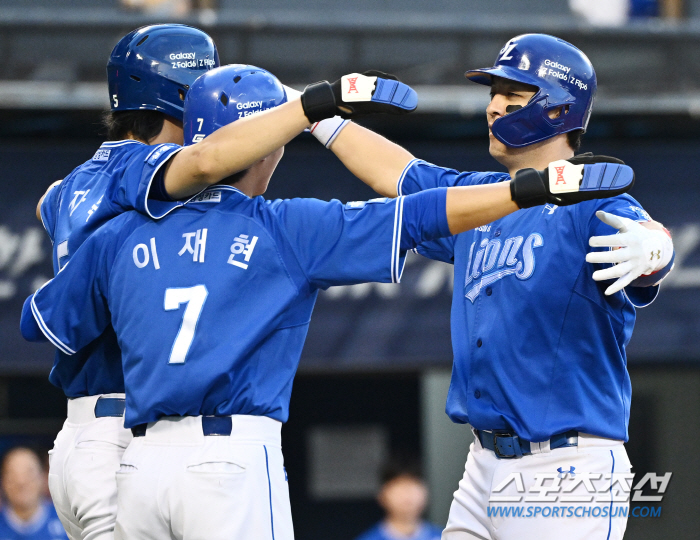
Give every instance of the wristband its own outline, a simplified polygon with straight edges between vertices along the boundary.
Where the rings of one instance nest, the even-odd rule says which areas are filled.
[[[342,130],[351,120],[344,119],[338,116],[331,118],[317,122],[311,126],[309,132],[327,148],[329,148],[335,139]]]
[[[321,81],[307,86],[301,96],[302,107],[308,120],[313,123],[335,116],[337,110],[335,98],[333,90],[330,84],[326,81]]]

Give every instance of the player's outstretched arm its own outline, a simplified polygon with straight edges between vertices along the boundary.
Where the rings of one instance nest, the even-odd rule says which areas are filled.
[[[375,76],[348,74],[332,84],[323,81],[309,85],[301,95],[278,107],[234,122],[216,131],[197,144],[184,148],[168,164],[164,176],[164,187],[171,198],[181,198],[191,194],[193,188],[202,189],[247,168],[289,142],[293,138],[312,124],[337,115],[348,118],[377,113],[402,114],[416,110],[417,96],[411,88],[397,81]]]
[[[629,190],[635,181],[632,169],[625,165],[613,164],[596,164],[576,165],[563,161],[550,165],[557,174],[529,169],[522,170],[510,181],[484,185],[443,188],[446,192],[443,210],[437,209],[437,216],[444,212],[449,232],[454,235],[490,223],[520,209],[548,203],[552,203],[564,206],[592,199],[613,197]],[[413,202],[415,197],[436,190],[427,190],[423,192],[408,196]],[[555,167],[563,167],[560,172]]]
[[[244,170],[287,143],[309,126],[310,122],[305,115],[300,98],[296,98],[280,106],[261,113],[241,119],[219,129],[198,143],[184,148],[174,156],[167,165],[164,175],[164,186],[169,196],[175,199],[182,198],[216,183],[237,172]]]
[[[329,148],[336,155],[349,171],[375,191],[383,196],[392,198],[397,196],[397,182],[405,168],[414,158],[412,154],[402,147],[380,135],[354,123],[348,123],[330,144]],[[333,119],[324,121],[330,123]]]

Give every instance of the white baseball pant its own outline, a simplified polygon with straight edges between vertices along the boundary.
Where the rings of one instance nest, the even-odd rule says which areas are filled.
[[[202,417],[166,417],[148,425],[145,436],[135,437],[124,454],[117,477],[118,491],[118,509],[115,539],[127,540],[294,540],[288,488],[281,449],[281,422],[265,417],[237,415],[232,417],[231,435],[203,435]]]
[[[630,473],[631,465],[622,442],[579,433],[578,445],[551,450],[542,442],[537,453],[513,459],[498,459],[493,451],[483,448],[477,439],[471,445],[463,477],[454,496],[447,524],[442,535],[442,540],[529,540],[622,540],[626,527],[629,502],[595,502],[598,497],[605,498],[604,488],[609,484],[618,498],[623,499],[629,496],[614,479],[624,482],[622,478],[613,474]],[[554,480],[543,480],[543,474],[560,478],[561,490],[556,493],[537,490],[539,474],[539,485],[551,485]],[[582,480],[587,475],[600,476],[593,487],[599,492],[592,493]],[[549,497],[555,496],[556,502],[532,500],[540,496]],[[493,497],[510,497],[513,502],[494,502]],[[579,502],[562,502],[562,495],[568,498],[581,497]],[[509,477],[514,478],[504,489],[494,493]],[[522,486],[518,488],[516,476],[522,477]]]
[[[131,432],[123,427],[123,417],[95,418],[95,406],[99,397],[124,398],[124,394],[111,394],[103,396],[91,396],[68,400],[68,415],[62,429],[57,435],[53,448],[49,453],[49,471],[48,480],[50,493],[59,518],[71,540],[113,540],[117,506],[117,494],[116,475],[122,456],[132,437]]]

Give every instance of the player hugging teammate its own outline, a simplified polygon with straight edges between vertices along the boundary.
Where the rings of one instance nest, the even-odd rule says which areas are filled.
[[[68,418],[52,455],[51,492],[71,539],[294,538],[280,442],[280,426],[287,418],[292,382],[318,291],[333,285],[372,281],[399,282],[406,250],[454,263],[458,278],[471,277],[468,290],[455,290],[453,325],[455,368],[447,412],[455,422],[472,423],[477,437],[444,534],[446,538],[512,537],[529,525],[543,538],[542,523],[492,523],[485,513],[491,488],[514,457],[525,478],[540,468],[575,465],[577,471],[629,471],[624,450],[629,393],[623,354],[635,315],[629,297],[650,301],[665,269],[650,278],[639,277],[669,266],[673,246],[625,192],[632,185],[631,169],[610,159],[573,158],[570,132],[586,128],[596,80],[591,66],[580,51],[549,36],[520,36],[505,46],[494,69],[471,72],[493,88],[488,118],[492,130],[491,151],[512,173],[459,173],[415,160],[407,151],[347,120],[363,114],[411,112],[417,104],[413,90],[381,72],[347,75],[331,85],[323,80],[296,97],[269,73],[253,66],[232,65],[209,71],[219,60],[207,35],[182,25],[158,25],[133,31],[117,45],[110,60],[111,130],[115,138],[44,196],[39,213],[54,243],[55,278],[26,301],[21,328],[27,339],[49,339],[60,350],[50,379],[69,396]],[[391,198],[350,205],[306,199],[268,202],[261,198],[288,141],[308,127],[358,177]],[[590,237],[608,234],[597,245],[623,245],[623,250],[591,254],[596,263],[619,262],[618,267],[593,272],[584,259]],[[589,89],[533,70],[546,59],[568,67]],[[599,522],[567,520],[554,528],[584,539],[602,527]],[[506,325],[529,339],[505,344],[492,336]],[[171,54],[194,55],[193,66],[173,66],[165,61]],[[622,275],[607,297],[594,279],[605,279]],[[605,526],[621,538],[625,522],[616,519]],[[627,231],[620,236],[594,216],[599,209],[603,220]],[[645,261],[650,247],[659,252],[659,260]]]

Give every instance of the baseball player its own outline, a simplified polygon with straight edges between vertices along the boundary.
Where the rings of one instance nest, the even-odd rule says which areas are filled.
[[[133,211],[110,220],[88,238],[58,275],[26,302],[22,320],[23,335],[34,340],[41,333],[65,353],[67,366],[81,361],[72,357],[113,325],[122,354],[126,400],[125,424],[135,436],[122,458],[118,476],[118,507],[116,537],[131,539],[192,538],[293,538],[292,524],[280,443],[280,424],[287,420],[290,390],[319,287],[370,281],[396,282],[400,279],[405,251],[423,241],[464,231],[519,209],[510,196],[523,188],[565,204],[626,191],[634,178],[627,166],[572,168],[569,187],[551,195],[552,175],[538,173],[496,186],[428,190],[409,197],[345,204],[305,199],[266,202],[261,196],[283,152],[279,147],[244,171],[205,191],[157,222]],[[270,74],[256,67],[233,65],[207,72],[193,84],[186,98],[185,148],[207,152],[207,141],[226,131],[234,139],[253,134],[258,124],[283,126],[277,131],[290,130],[299,113],[307,118],[298,128],[341,111],[384,110],[413,97],[410,88],[395,81],[373,77],[374,92],[365,92],[365,100],[337,107],[335,93],[343,84],[317,83],[289,103],[282,85]],[[598,180],[612,171],[615,182],[601,187]],[[388,94],[395,101],[381,104],[377,101]],[[279,110],[283,119],[270,114]]]
[[[443,535],[444,540],[538,538],[621,539],[626,528],[631,467],[623,443],[627,441],[631,388],[624,351],[632,335],[636,308],[650,304],[658,293],[659,284],[672,268],[674,252],[669,233],[630,196],[623,195],[566,207],[550,204],[523,210],[473,230],[449,238],[421,243],[416,250],[422,255],[454,265],[455,279],[452,314],[453,374],[445,411],[455,423],[471,423],[475,438]],[[491,101],[486,111],[491,155],[510,172],[461,173],[414,159],[408,152],[378,136],[368,145],[370,134],[358,126],[337,119],[332,149],[349,169],[384,196],[404,196],[437,187],[495,185],[551,162],[550,171],[564,181],[566,160],[581,163],[612,159],[586,155],[573,157],[590,117],[596,86],[595,70],[586,56],[574,46],[556,37],[536,33],[514,37],[501,49],[493,67],[466,72],[467,79],[491,87]]]
[[[187,197],[253,164],[246,153],[251,146],[268,154],[287,142],[309,124],[302,113],[293,128],[281,123],[278,139],[269,141],[253,134],[243,139],[230,136],[224,128],[199,145],[183,149],[182,115],[186,93],[197,77],[219,65],[217,50],[208,35],[194,28],[171,24],[142,27],[121,39],[112,52],[108,65],[111,112],[106,122],[110,141],[103,144],[89,161],[77,168],[65,179],[50,188],[38,205],[37,212],[52,240],[55,272],[60,271],[86,239],[108,221],[126,210],[135,209],[157,219],[183,204]],[[67,350],[59,348],[50,377],[51,382],[63,389],[68,398],[68,418],[51,451],[49,485],[59,516],[71,538],[112,538],[116,507],[116,487],[114,472],[131,435],[122,425],[124,406],[124,387],[120,351],[112,328],[108,326],[102,335],[76,352],[79,362],[66,362]],[[415,93],[407,87],[393,83],[385,85],[386,91],[402,88],[403,103],[394,102],[394,95],[380,92],[353,106],[364,114],[378,112],[403,113],[415,108]],[[333,116],[337,113],[332,85],[327,84],[314,86],[316,92],[307,94],[307,103],[317,108],[321,117]],[[243,119],[253,111],[249,109],[237,111]],[[302,111],[298,98],[292,109]]]
[[[183,102],[187,89],[199,75],[219,64],[216,48],[209,35],[189,26],[168,24],[143,27],[122,38],[112,51],[107,68],[111,107],[107,122],[110,140],[101,145],[93,157],[47,191],[37,207],[37,213],[52,241],[54,271],[61,271],[84,240],[110,219],[124,211],[133,208],[159,216],[175,204],[147,199],[152,180],[161,178],[166,164],[181,149]],[[114,475],[132,433],[123,428],[124,387],[120,353],[113,330],[108,326],[101,335],[76,353],[76,361],[67,362],[66,350],[59,347],[50,377],[51,382],[63,390],[68,398],[68,417],[50,453],[49,488],[61,522],[72,540],[112,539],[116,508],[116,483]],[[164,188],[175,197],[191,195],[202,189],[202,183],[168,182]]]

